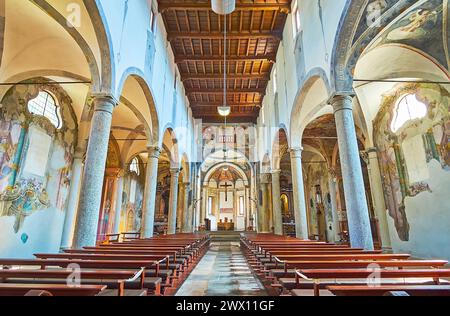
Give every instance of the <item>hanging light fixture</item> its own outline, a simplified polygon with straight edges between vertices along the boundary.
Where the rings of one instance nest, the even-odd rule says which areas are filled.
[[[219,108],[218,106],[218,111],[221,116],[225,117],[229,116],[231,112],[231,108],[228,106],[220,106]]]
[[[236,1],[234,0],[212,0],[212,10],[217,14],[224,15],[232,13],[235,9],[236,5]]]
[[[227,61],[226,57],[227,53],[227,17],[226,15],[234,11],[235,7],[235,1],[226,1],[219,0],[215,1],[212,1],[213,11],[219,14],[224,14],[224,67],[223,72],[224,76],[223,89],[224,87],[223,100],[223,106],[218,106],[218,111],[219,115],[225,117],[225,126],[226,124],[226,117],[230,115],[231,111],[231,107],[227,105]]]

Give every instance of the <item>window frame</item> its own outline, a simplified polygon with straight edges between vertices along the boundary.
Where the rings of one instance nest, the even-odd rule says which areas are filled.
[[[294,39],[295,39],[297,35],[301,30],[301,21],[300,17],[299,0],[296,0],[293,4],[292,15],[293,33],[293,35]]]
[[[213,203],[213,198],[212,196],[208,196],[208,203],[207,201],[208,205],[207,203],[208,211],[208,215],[212,215]]]
[[[129,167],[129,171],[130,173],[134,173],[138,176],[140,176],[140,162],[138,158],[136,157],[134,157],[131,161]],[[135,169],[134,167],[135,165]]]
[[[393,133],[397,133],[405,127],[410,122],[423,119],[428,114],[428,108],[427,104],[417,99],[417,95],[414,93],[409,93],[400,97],[396,103],[392,111],[392,119],[390,123],[390,131]],[[424,115],[420,116],[415,116],[411,115],[412,111],[410,110],[415,106],[408,103],[408,98],[414,97],[418,103],[425,107],[425,111]],[[408,114],[408,119],[404,120],[402,124],[395,128],[398,124],[399,116],[399,112],[402,106],[405,106],[407,110]]]
[[[154,33],[156,22],[155,24],[156,20],[156,16],[153,10],[153,8],[150,8],[150,30],[153,34]]]
[[[46,90],[42,89],[35,98],[31,99],[27,102],[27,111],[33,115],[44,117],[58,130],[63,127],[63,120],[61,116],[60,106],[58,104],[57,100],[52,93]],[[49,105],[55,108],[52,110],[48,109]],[[54,119],[51,115],[54,110]],[[44,96],[45,94],[45,100],[43,100]]]
[[[273,88],[272,86],[273,90],[275,96],[278,92],[278,71],[276,65],[274,65],[273,76],[272,78],[273,82]]]
[[[239,198],[239,216],[244,216],[245,214],[245,199],[243,195],[240,195]]]

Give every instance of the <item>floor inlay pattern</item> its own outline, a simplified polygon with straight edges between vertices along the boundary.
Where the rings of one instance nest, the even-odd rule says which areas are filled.
[[[210,249],[195,268],[176,294],[178,296],[266,296],[267,294],[260,282],[252,273],[243,255],[240,250],[238,243],[226,242],[212,243]]]

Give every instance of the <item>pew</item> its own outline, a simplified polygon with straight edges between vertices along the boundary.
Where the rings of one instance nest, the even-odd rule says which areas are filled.
[[[161,295],[161,278],[157,277],[150,278],[145,275],[145,268],[137,270],[79,270],[80,284],[93,285],[106,285],[109,289],[104,291],[99,295],[134,296],[141,296],[147,294],[147,290],[151,290],[154,295]],[[53,284],[67,284],[68,280],[73,276],[74,271],[70,270],[19,270],[0,270],[0,283],[33,284],[45,284],[50,282]]]
[[[31,287],[23,294],[38,295],[47,293],[54,296],[55,293],[44,288],[37,288],[37,286],[45,287],[67,285],[67,277],[76,271],[64,269],[75,267],[80,268],[82,286],[107,286],[95,295],[108,296],[114,295],[125,296],[147,295],[147,289],[152,290],[154,295],[160,295],[162,288],[165,294],[176,289],[207,250],[209,246],[210,239],[208,235],[200,234],[180,234],[169,236],[160,236],[148,239],[124,238],[124,242],[118,242],[120,238],[112,235],[109,242],[95,247],[86,247],[82,249],[65,249],[63,253],[52,254],[40,253],[35,254],[36,259],[0,259],[0,282],[5,288],[2,294],[16,293],[9,288],[22,288]]]
[[[250,266],[268,289],[281,291],[277,293],[290,293],[295,296],[306,295],[334,295],[329,289],[330,286],[367,285],[367,279],[375,272],[379,272],[381,285],[430,286],[449,286],[449,281],[441,279],[450,277],[450,269],[442,269],[448,262],[444,260],[411,260],[409,254],[391,254],[383,253],[380,249],[368,251],[343,245],[306,240],[302,241],[293,238],[276,236],[268,234],[251,235],[241,234],[241,248]],[[409,293],[400,288],[393,288],[383,293],[400,291],[413,295],[420,292]],[[367,269],[371,267],[377,267],[377,270]]]
[[[303,270],[296,270],[296,276],[293,284],[295,289],[308,288],[312,285],[314,290],[314,295],[319,296],[320,290],[325,288],[330,285],[342,285],[347,284],[358,285],[366,285],[376,277],[375,281],[382,285],[401,284],[418,285],[432,283],[438,285],[442,283],[449,285],[449,282],[440,278],[450,277],[450,269],[409,269],[393,270],[353,269],[305,269]],[[280,283],[287,289],[287,282],[292,282],[292,279],[280,279]]]
[[[98,285],[82,285],[78,287],[72,287],[67,285],[57,284],[6,284],[0,283],[0,296],[24,296],[31,291],[44,291],[49,293],[53,296],[95,296],[97,295],[106,289],[106,286]]]
[[[450,296],[450,285],[384,285],[373,287],[375,286],[359,285],[343,285],[341,286],[337,285],[335,286],[328,286],[327,289],[332,293],[337,296],[382,296],[389,292],[405,292],[411,296]]]

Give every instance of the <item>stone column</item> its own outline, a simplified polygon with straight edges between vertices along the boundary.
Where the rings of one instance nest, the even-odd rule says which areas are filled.
[[[245,231],[247,231],[247,229],[249,226],[249,219],[251,215],[251,202],[252,204],[250,197],[250,187],[248,186],[246,186],[245,191],[244,205],[245,215]]]
[[[120,171],[122,172],[119,172],[116,186],[116,199],[115,203],[114,222],[114,226],[113,233],[116,234],[122,233],[120,231],[120,227],[122,208],[123,188],[123,181],[124,171]]]
[[[281,170],[272,170],[272,197],[273,211],[274,233],[277,235],[283,235],[283,224],[281,206],[281,199],[280,178]]]
[[[303,148],[290,148],[291,163],[292,179],[293,191],[293,195],[295,224],[296,236],[297,238],[306,240],[309,239],[308,222],[303,179],[302,160],[302,154]]]
[[[203,199],[201,203],[202,205],[200,214],[199,225],[204,225],[205,223],[205,218],[207,217],[208,197],[208,187],[205,185],[203,185],[202,188],[202,195]]]
[[[74,158],[72,166],[72,170],[70,184],[70,189],[69,196],[67,204],[66,213],[62,235],[60,248],[71,248],[73,239],[73,234],[75,226],[77,207],[80,188],[81,183],[81,179],[83,167],[83,154],[79,152],[76,152]]]
[[[119,103],[113,96],[106,94],[93,95],[93,103],[94,111],[91,122],[90,132],[84,169],[78,206],[77,219],[75,229],[73,246],[76,248],[81,248],[85,246],[95,246],[99,217],[99,212],[102,195],[102,190],[111,126],[113,109]]]
[[[269,214],[270,208],[269,204],[268,187],[270,183],[271,177],[272,176],[268,173],[264,173],[266,174],[261,174],[261,182],[260,184],[262,193],[262,197],[261,206],[259,210],[258,219],[258,224],[259,232],[262,233],[269,233],[270,231]]]
[[[379,167],[378,152],[376,148],[369,148],[368,153],[368,170],[371,189],[372,199],[374,206],[376,216],[378,221],[380,237],[381,239],[382,247],[386,249],[391,249],[391,243],[389,229],[387,219],[387,209],[385,201],[380,169]]]
[[[353,108],[352,97],[349,95],[336,95],[330,99],[330,104],[333,106],[337,132],[340,158],[344,189],[351,246],[357,248],[362,248],[366,250],[373,250],[373,243],[369,215],[365,193],[361,164],[358,146],[352,109]]]
[[[162,150],[158,147],[148,147],[148,158],[146,170],[145,183],[144,195],[143,200],[143,205],[142,218],[143,222],[141,226],[141,236],[144,238],[153,238],[156,201],[157,182],[158,174],[158,160]]]
[[[180,171],[178,168],[172,168],[170,171],[171,175],[170,184],[169,209],[168,220],[168,229],[167,234],[175,234],[176,232],[177,216],[178,194],[178,183]]]
[[[192,217],[190,216],[189,203],[189,198],[190,184],[189,182],[185,182],[184,184],[183,182],[183,192],[184,194],[182,204],[183,217],[182,218],[182,227],[181,231],[184,233],[188,233],[191,232],[190,229]]]
[[[183,208],[184,206],[184,192],[185,190],[184,183],[179,183],[178,188],[178,194],[177,211],[176,226],[177,232],[182,232],[184,214],[185,212]]]
[[[202,198],[202,194],[201,187],[202,189],[201,182],[201,171],[200,164],[198,164],[197,169],[197,173],[196,177],[197,181],[196,186],[196,194],[195,194],[197,201],[195,201],[195,214],[194,227],[194,231],[198,231],[200,225],[202,220],[201,215],[201,208],[203,200],[201,200]]]
[[[340,231],[339,218],[338,211],[336,193],[337,195],[336,186],[336,177],[335,170],[330,168],[328,171],[329,177],[328,176],[329,193],[330,195],[332,212],[333,224],[334,240],[335,242],[340,241],[340,234],[339,236]]]

